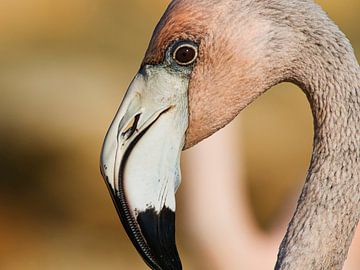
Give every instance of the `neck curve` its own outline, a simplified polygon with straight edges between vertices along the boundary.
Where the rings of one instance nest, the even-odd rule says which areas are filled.
[[[329,19],[325,19],[318,27],[307,33],[307,39],[296,62],[291,71],[284,80],[292,82],[300,86],[307,96],[312,109],[314,120],[314,141],[312,159],[306,180],[293,217],[288,227],[286,235],[281,244],[275,269],[341,269],[346,258],[360,215],[360,69],[350,44],[344,35]]]

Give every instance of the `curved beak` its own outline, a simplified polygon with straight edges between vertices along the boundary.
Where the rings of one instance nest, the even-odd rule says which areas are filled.
[[[175,193],[180,183],[180,154],[183,148],[185,134],[188,124],[188,105],[187,97],[188,79],[159,66],[146,66],[135,77],[129,88],[106,136],[101,155],[101,170],[123,225],[133,244],[151,269],[162,270],[182,269],[175,241]]]

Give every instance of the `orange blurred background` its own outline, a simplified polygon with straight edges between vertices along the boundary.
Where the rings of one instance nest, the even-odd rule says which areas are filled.
[[[96,0],[89,1],[77,0],[50,1],[46,0],[0,0],[0,138],[0,270],[31,269],[147,269],[124,234],[106,187],[99,173],[99,154],[105,133],[120,103],[124,91],[138,69],[154,27],[169,2],[162,0],[134,0],[130,1]],[[238,132],[242,142],[238,150],[242,153],[245,171],[244,179],[253,212],[260,227],[265,231],[272,227],[284,204],[298,193],[305,176],[311,153],[312,135],[312,123],[310,110],[305,97],[294,85],[283,84],[268,92],[240,114]],[[360,51],[360,0],[318,1],[350,39],[358,55]],[[187,229],[189,221],[181,209],[178,215],[178,241],[186,269],[204,269],[201,254],[196,254],[196,246]],[[191,173],[187,172],[179,192],[178,201],[179,206],[187,199],[186,184]]]

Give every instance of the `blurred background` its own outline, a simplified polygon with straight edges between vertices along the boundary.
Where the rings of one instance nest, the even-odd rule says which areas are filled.
[[[8,270],[23,269],[147,269],[128,240],[121,226],[106,187],[99,173],[99,154],[105,133],[120,103],[123,94],[139,66],[154,27],[169,2],[164,0],[120,0],[65,0],[61,1],[39,0],[0,0],[0,253],[0,269]],[[279,227],[283,235],[287,219],[292,211],[305,176],[311,153],[312,135],[312,118],[305,96],[291,84],[283,84],[269,91],[243,112],[228,131],[234,142],[233,146],[227,144],[229,150],[238,153],[229,162],[239,173],[226,177],[239,183],[239,209],[246,208],[245,219],[250,219],[249,226],[256,227],[257,234],[270,235]],[[201,226],[191,226],[197,214],[189,204],[197,195],[191,187],[191,183],[197,183],[199,175],[193,173],[201,145],[184,154],[182,184],[178,196],[177,234],[179,247],[186,269],[226,269],[211,263],[212,255],[205,247],[207,241],[200,237]],[[360,52],[360,2],[356,0],[330,1],[317,1],[337,23],[351,41],[358,56]],[[211,247],[214,253],[224,244],[220,242]],[[280,237],[270,245],[276,251]],[[223,166],[219,165],[217,172],[221,174]],[[221,230],[221,224],[213,230]]]

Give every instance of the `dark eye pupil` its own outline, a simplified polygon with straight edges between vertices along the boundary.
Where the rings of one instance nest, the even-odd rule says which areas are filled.
[[[180,64],[189,64],[193,61],[196,56],[196,52],[193,48],[185,46],[180,48],[175,52],[175,60]]]

